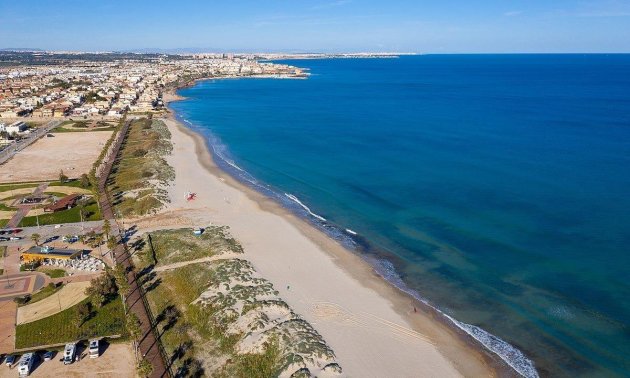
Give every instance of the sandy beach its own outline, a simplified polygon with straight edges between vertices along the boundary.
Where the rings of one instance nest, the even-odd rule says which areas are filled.
[[[257,271],[277,288],[280,296],[319,332],[335,352],[345,375],[358,377],[481,376],[505,375],[508,371],[491,356],[475,347],[458,332],[436,319],[436,315],[377,275],[369,264],[303,220],[298,218],[275,202],[236,181],[215,165],[203,138],[170,118],[165,120],[172,134],[173,152],[167,161],[176,170],[176,179],[168,189],[171,202],[158,216],[138,223],[141,229],[162,228],[173,221],[178,224],[202,226],[209,223],[229,226],[232,234],[244,247],[246,259],[252,262]],[[187,201],[185,195],[188,190],[198,195],[194,201]]]

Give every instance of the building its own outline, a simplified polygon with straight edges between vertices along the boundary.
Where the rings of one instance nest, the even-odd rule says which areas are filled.
[[[80,194],[71,194],[51,204],[44,207],[44,212],[55,212],[64,210],[69,209],[75,206],[77,201],[84,197]]]
[[[29,263],[37,261],[42,261],[46,259],[69,260],[74,259],[78,259],[81,255],[82,251],[73,249],[58,249],[47,246],[40,247],[34,246],[23,252],[20,257],[22,263]]]
[[[24,122],[19,121],[11,124],[7,126],[4,125],[6,124],[0,124],[0,131],[5,131],[9,134],[18,133],[26,131],[28,127]]]

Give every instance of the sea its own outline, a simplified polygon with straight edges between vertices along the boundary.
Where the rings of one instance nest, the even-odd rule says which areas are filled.
[[[523,55],[424,55],[385,59],[345,59],[293,60],[280,62],[308,69],[308,79],[241,79],[205,80],[178,92],[187,99],[170,105],[180,119],[207,138],[218,164],[237,178],[283,204],[370,261],[387,280],[435,308],[526,377],[628,377],[630,361],[630,55],[616,54]]]

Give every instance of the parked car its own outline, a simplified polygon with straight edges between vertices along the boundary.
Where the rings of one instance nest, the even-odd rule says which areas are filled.
[[[98,339],[94,339],[89,341],[89,357],[91,358],[95,358],[99,357],[99,341]]]
[[[48,351],[44,353],[43,357],[44,361],[49,361],[53,359],[54,357],[55,352],[53,351]]]
[[[12,242],[13,241],[22,240],[23,239],[22,237],[13,236],[9,238]]]
[[[15,362],[16,356],[14,355],[7,355],[5,361],[5,365],[9,367],[11,367]]]
[[[0,237],[0,242],[5,241],[9,241],[10,239],[9,237],[1,236]]]
[[[75,358],[76,348],[76,344],[74,343],[70,343],[65,345],[64,351],[63,362],[65,365],[73,363]]]
[[[30,375],[33,365],[37,357],[38,356],[34,353],[30,352],[23,355],[20,359],[18,363],[18,373],[20,377],[24,377]]]

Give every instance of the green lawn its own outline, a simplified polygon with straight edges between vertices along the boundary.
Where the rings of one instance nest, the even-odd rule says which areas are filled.
[[[0,219],[0,227],[5,227],[9,221],[9,219]]]
[[[26,188],[35,188],[40,184],[36,183],[23,183],[19,184],[6,184],[0,185],[0,192],[3,192],[17,189]]]
[[[90,129],[88,128],[67,128],[60,126],[50,131],[53,133],[57,133],[78,132],[89,132],[110,131],[115,131],[117,127],[98,127]]]
[[[26,303],[19,306],[22,306],[27,304],[31,304],[42,300],[52,295],[58,291],[64,286],[62,285],[57,286],[59,287],[54,287],[54,285],[47,285],[37,292],[31,295],[30,300]]]
[[[79,179],[76,179],[68,181],[62,183],[59,180],[52,182],[47,186],[50,187],[61,186],[68,187],[72,187],[85,189],[89,189],[89,187],[85,188],[81,185],[81,181]]]
[[[44,214],[39,216],[39,225],[74,223],[81,221],[80,210],[80,206],[75,206],[74,208],[53,213]],[[85,208],[90,215],[84,221],[100,220],[101,218],[100,210],[95,200],[91,200]],[[19,227],[37,226],[37,216],[27,216],[20,222]]]
[[[11,207],[10,207],[4,204],[0,203],[0,211],[15,211],[18,209]]]
[[[66,274],[65,270],[57,268],[58,269],[50,268],[41,268],[41,267],[36,270],[48,275],[51,278],[58,278],[65,277]]]
[[[17,349],[36,347],[42,345],[62,343],[95,337],[121,335],[125,335],[125,318],[121,298],[117,297],[99,309],[96,309],[92,317],[79,327],[73,321],[77,305],[49,317],[32,322],[19,325],[16,328],[16,341],[15,345]],[[89,298],[81,302],[82,303],[87,303]]]

